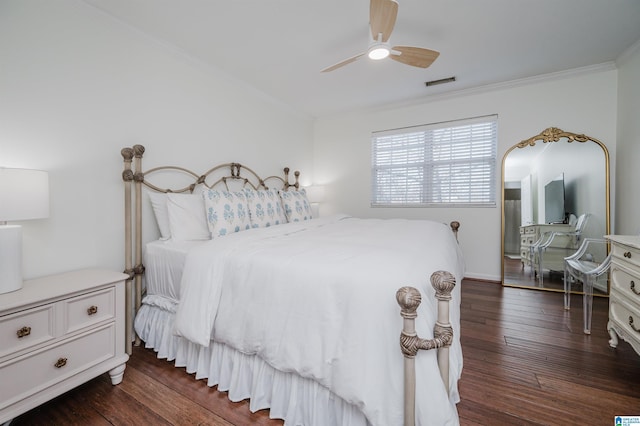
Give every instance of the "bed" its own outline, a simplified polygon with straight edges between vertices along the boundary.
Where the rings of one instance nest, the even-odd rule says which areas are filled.
[[[287,168],[281,176],[259,177],[253,170],[234,162],[217,166],[200,175],[175,165],[142,169],[143,146],[138,145],[121,150],[124,159],[125,215],[125,267],[134,334],[126,340],[144,344],[189,373],[226,393],[233,402],[249,398],[251,411],[268,408],[272,418],[284,419],[286,425],[458,425],[456,405],[459,399],[457,384],[463,367],[459,337],[460,281],[465,269],[454,232],[443,224],[424,220],[362,219],[342,215],[314,218],[296,171],[292,183]],[[153,210],[161,238],[143,243],[143,204]],[[165,177],[172,172],[186,177],[187,185],[171,186],[152,183],[154,175]]]

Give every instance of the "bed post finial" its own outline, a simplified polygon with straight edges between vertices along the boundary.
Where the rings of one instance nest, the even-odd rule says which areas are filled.
[[[133,146],[133,149],[135,157],[140,158],[142,157],[145,151],[145,149],[143,145],[137,144]]]
[[[404,318],[416,318],[417,316],[416,311],[421,302],[421,296],[418,290],[413,287],[406,286],[401,288],[397,291],[396,296],[397,301],[401,308],[401,316]]]
[[[455,236],[456,240],[457,242],[458,240],[458,231],[460,227],[460,222],[458,221],[452,221],[451,223],[450,221],[450,226]]]
[[[121,154],[125,162],[131,163],[134,153],[133,149],[129,147],[126,147],[121,149]]]
[[[436,298],[439,300],[451,300],[451,293],[454,288],[456,284],[455,277],[450,273],[446,271],[437,271],[432,274],[431,279],[431,283],[436,292]]]

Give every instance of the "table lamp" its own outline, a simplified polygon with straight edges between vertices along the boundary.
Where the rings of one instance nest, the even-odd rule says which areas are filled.
[[[19,221],[46,218],[49,214],[49,188],[48,173],[44,171],[12,168],[0,168],[0,294],[6,293],[21,289],[23,280],[22,269],[22,227],[18,225],[8,225],[7,221]]]
[[[311,186],[305,187],[307,197],[310,203],[315,204],[321,203],[324,201],[325,193],[325,187],[321,185],[315,185]]]
[[[323,202],[325,197],[325,187],[321,185],[313,185],[305,188],[308,200],[311,205],[312,215],[314,218],[319,217],[319,204]]]

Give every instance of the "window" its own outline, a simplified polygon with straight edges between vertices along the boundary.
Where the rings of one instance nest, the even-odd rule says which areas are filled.
[[[415,207],[496,206],[496,192],[497,115],[372,133],[372,207]]]

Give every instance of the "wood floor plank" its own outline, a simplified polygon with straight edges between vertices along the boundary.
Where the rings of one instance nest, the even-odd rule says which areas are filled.
[[[110,424],[152,425],[157,426],[169,425],[173,424],[148,406],[134,397],[126,390],[126,386],[113,386],[108,375],[102,375],[95,381],[94,385],[88,392],[81,395],[88,405],[90,404],[97,412],[101,413]],[[70,397],[74,398],[78,396],[78,392],[71,392]],[[127,376],[131,376],[132,369],[130,369]]]
[[[208,424],[216,426],[232,426],[232,424],[193,401],[174,389],[168,387],[162,383],[136,369],[131,369],[127,374],[127,380],[121,383],[120,388],[149,409],[168,421],[170,424],[193,425]]]
[[[90,406],[86,404],[86,400],[92,400],[91,396],[84,397],[85,394],[91,392],[96,387],[100,387],[96,380],[84,384],[67,393],[60,396],[18,417],[11,422],[11,426],[24,426],[39,425],[46,426],[69,425],[84,425],[107,426],[112,425],[100,412],[95,410]]]
[[[603,425],[613,419],[615,415],[637,415],[640,408],[638,402],[637,393],[630,395],[624,395],[616,390],[603,390],[586,385],[581,385],[569,380],[560,380],[555,377],[541,374],[539,378],[541,389],[561,395],[565,395],[564,401],[572,407],[578,407],[587,417],[601,420]]]

